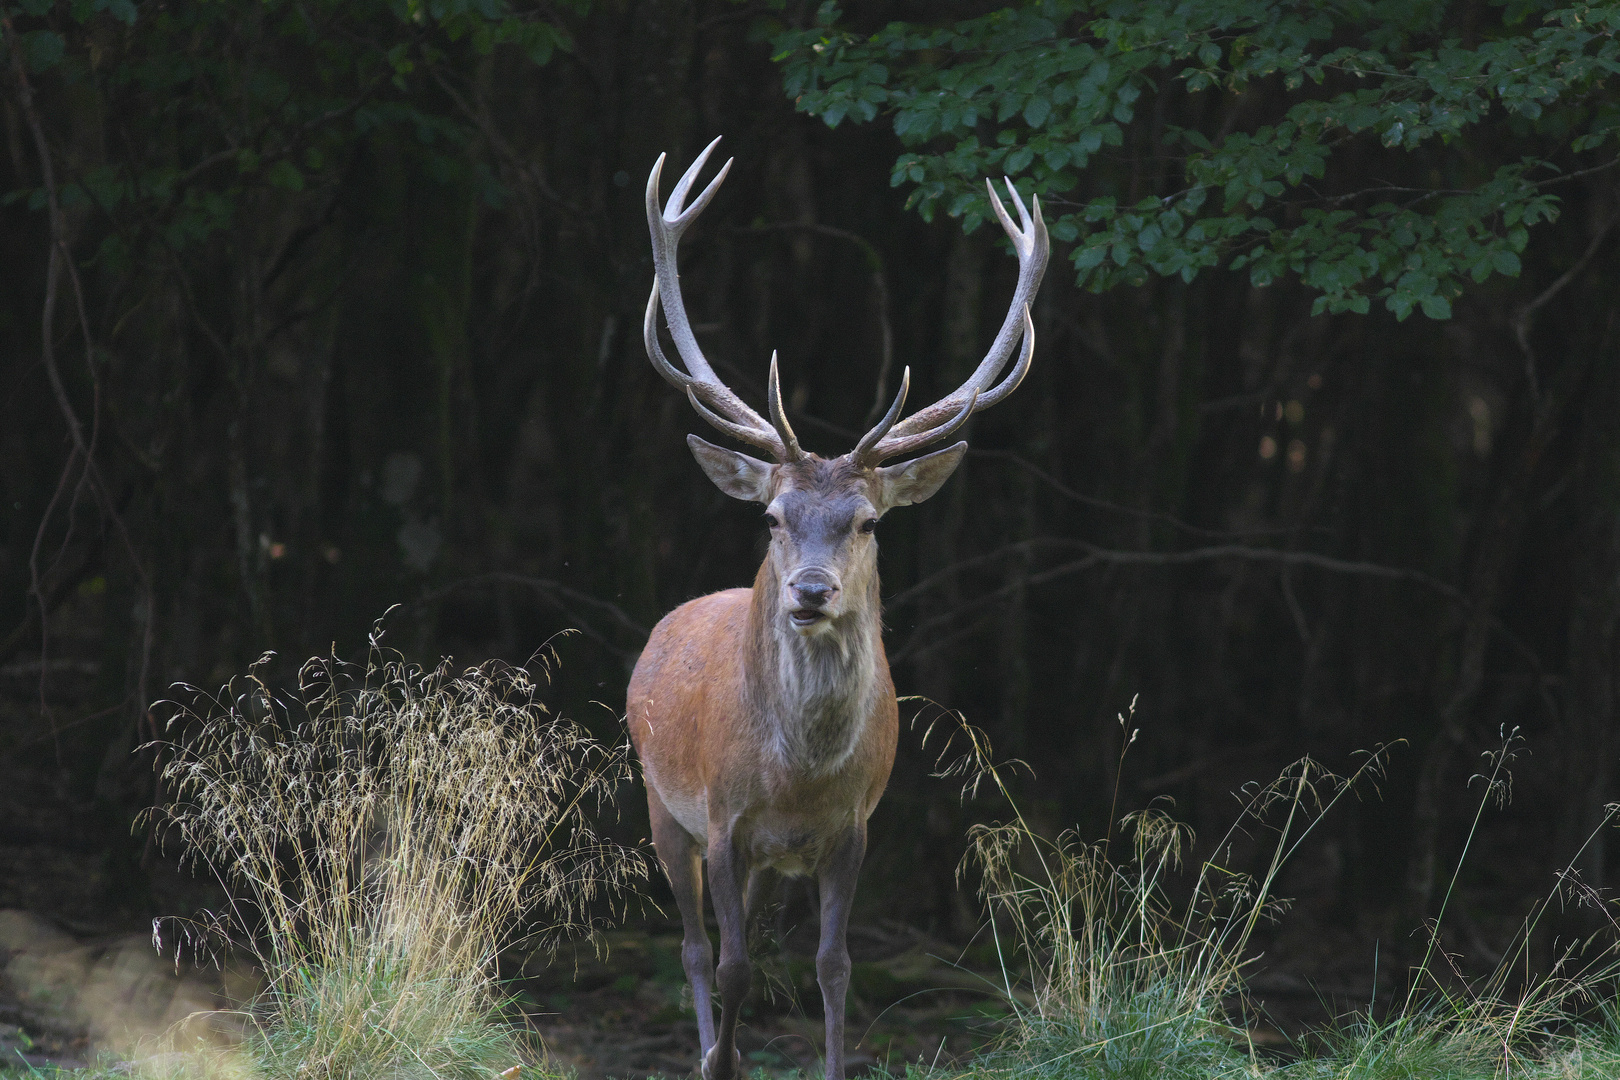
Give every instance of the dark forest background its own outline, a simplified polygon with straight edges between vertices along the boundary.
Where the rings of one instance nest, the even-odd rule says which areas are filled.
[[[687,302],[705,351],[733,388],[760,407],[770,351],[779,350],[789,415],[809,449],[841,454],[869,424],[879,380],[911,365],[914,403],[941,397],[976,364],[1004,316],[1017,266],[996,230],[918,215],[889,177],[902,145],[885,122],[829,127],[786,95],[772,37],[813,24],[814,7],[714,0],[580,0],[555,4],[38,1],[4,5],[0,241],[0,684],[0,901],[88,923],[160,912],[182,893],[161,854],[129,823],[158,793],[148,752],[173,682],[216,687],[271,649],[283,680],[314,652],[361,658],[374,619],[410,658],[523,661],[561,631],[557,706],[610,737],[646,628],[685,598],[750,581],[765,539],[758,511],[714,490],[682,445],[703,424],[647,363],[639,331],[652,273],[642,188],[660,151],[679,172],[714,135],[737,164],[681,253]],[[1512,803],[1488,810],[1461,879],[1457,949],[1484,961],[1567,864],[1594,888],[1610,885],[1605,809],[1615,796],[1617,620],[1620,616],[1620,379],[1614,321],[1620,267],[1612,148],[1570,152],[1568,136],[1497,110],[1459,143],[1343,151],[1334,181],[1354,188],[1460,185],[1450,170],[1540,155],[1561,163],[1555,217],[1532,228],[1516,272],[1467,283],[1444,317],[1312,312],[1318,293],[1288,273],[1263,286],[1226,266],[1081,290],[1062,238],[1035,307],[1035,366],[1019,392],[970,424],[971,455],[937,498],[887,517],[880,531],[890,657],[900,690],[965,713],[1005,755],[1031,763],[1024,790],[1035,821],[1101,837],[1111,813],[1165,799],[1205,837],[1219,836],[1238,810],[1231,792],[1305,754],[1347,771],[1362,752],[1390,745],[1385,782],[1327,820],[1285,886],[1324,942],[1398,941],[1435,910],[1478,808],[1480,756],[1517,731]],[[978,916],[954,876],[967,822],[997,813],[931,776],[930,707],[917,702],[889,793],[876,816],[861,903],[944,936],[970,933]],[[1086,190],[1139,198],[1181,183],[1160,168],[1153,127],[1192,108],[1174,87],[1145,99],[1084,175]],[[1260,80],[1205,92],[1197,119],[1214,136],[1259,124],[1285,90]],[[851,28],[983,16],[994,4],[852,4]],[[1429,37],[1499,33],[1511,11],[1485,3],[1425,6]],[[638,795],[626,794],[624,834],[643,836]],[[1054,189],[1049,214],[1081,203]],[[1586,925],[1574,910],[1548,934]]]

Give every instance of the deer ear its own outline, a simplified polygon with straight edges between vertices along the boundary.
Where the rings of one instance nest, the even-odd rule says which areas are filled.
[[[967,442],[963,441],[946,448],[898,465],[875,469],[879,507],[883,512],[893,507],[919,503],[934,495],[960,464],[968,448]]]
[[[702,469],[722,492],[736,499],[769,504],[771,499],[770,489],[773,476],[778,466],[710,443],[694,435],[688,434],[687,442]]]

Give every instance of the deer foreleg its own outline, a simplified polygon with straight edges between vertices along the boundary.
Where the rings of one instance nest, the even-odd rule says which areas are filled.
[[[721,938],[720,958],[716,973],[721,999],[721,1018],[716,1041],[703,1058],[702,1080],[730,1080],[739,1073],[740,1055],[735,1047],[735,1031],[740,1010],[751,986],[751,964],[747,949],[747,923],[744,911],[744,869],[740,864],[729,830],[720,833],[711,822],[708,867],[710,891]]]
[[[844,1080],[845,1007],[851,967],[847,944],[847,933],[850,911],[865,847],[865,825],[863,821],[852,828],[832,854],[819,874],[820,910],[820,942],[817,955],[817,975],[823,998],[826,1028],[825,1080]]]
[[[672,816],[649,784],[648,795],[652,834],[656,851],[669,881],[682,919],[684,934],[681,952],[682,964],[692,991],[700,1038],[700,1054],[708,1054],[716,1039],[712,992],[714,973],[713,950],[703,918],[701,856],[695,840]]]

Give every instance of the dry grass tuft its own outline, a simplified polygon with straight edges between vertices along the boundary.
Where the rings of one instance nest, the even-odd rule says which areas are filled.
[[[518,1033],[500,1017],[496,954],[518,934],[540,946],[591,929],[593,914],[628,896],[648,873],[646,857],[601,838],[592,822],[630,772],[625,749],[596,742],[581,726],[552,714],[539,698],[550,677],[494,662],[455,673],[447,662],[425,670],[383,651],[375,640],[363,670],[323,657],[304,665],[296,692],[278,696],[259,674],[267,656],[245,677],[180,709],[162,774],[173,801],[153,816],[168,838],[219,876],[236,902],[205,919],[161,924],[154,930],[160,949],[165,928],[195,950],[226,942],[248,949],[263,966],[269,988],[250,1009],[252,1074],[303,1079],[490,1077],[526,1056]]]

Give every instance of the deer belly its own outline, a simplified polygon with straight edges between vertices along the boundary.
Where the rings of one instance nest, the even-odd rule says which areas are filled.
[[[660,791],[660,796],[676,821],[701,845],[707,845],[707,803],[706,794],[700,790],[695,796],[685,796],[677,795],[672,798]]]
[[[746,840],[749,866],[769,867],[786,876],[801,876],[815,874],[831,849],[844,834],[845,829],[838,827],[809,827],[802,823],[781,823],[773,825],[755,824]]]
[[[708,806],[706,789],[687,790],[671,784],[661,783],[651,768],[644,765],[644,781],[656,791],[659,799],[679,825],[702,846],[706,846],[708,838],[707,834]]]

